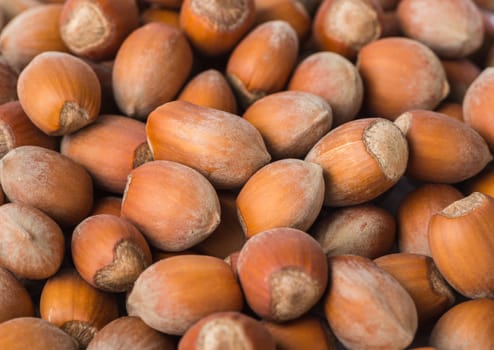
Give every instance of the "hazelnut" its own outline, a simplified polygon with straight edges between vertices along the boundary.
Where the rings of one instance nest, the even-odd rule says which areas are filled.
[[[459,121],[463,122],[464,121],[463,114],[463,109],[462,104],[458,103],[450,102],[445,102],[440,105],[436,110],[436,112],[447,115],[448,116],[458,120]]]
[[[268,95],[254,102],[243,114],[243,118],[255,126],[262,136],[269,152],[276,159],[304,157],[316,142],[331,129],[333,118],[332,108],[322,97],[302,91],[284,91]]]
[[[178,345],[178,350],[195,350],[218,349],[243,349],[272,350],[276,349],[275,343],[271,334],[259,321],[238,312],[231,312],[217,312],[203,318],[188,329],[181,339]]]
[[[33,301],[31,297],[26,289],[17,278],[4,268],[0,266],[0,295],[2,296],[0,299],[0,324],[11,319],[22,317],[34,317],[35,313],[35,309]]]
[[[95,199],[93,207],[91,211],[90,216],[100,214],[109,214],[117,216],[120,216],[122,199],[121,197],[109,196],[106,196]]]
[[[220,222],[216,229],[204,240],[193,247],[193,250],[201,254],[213,256],[224,259],[232,253],[241,249],[246,239],[241,225],[237,215],[236,194],[229,192],[223,191],[218,193],[218,197],[220,202],[221,213]]]
[[[139,18],[138,9],[135,0],[119,0],[118,2],[106,0],[67,0],[64,4],[60,17],[60,32],[62,39],[69,49],[78,56],[85,57],[95,60],[107,59],[113,57],[126,36],[138,26],[139,22]]]
[[[60,146],[60,152],[84,167],[93,178],[95,186],[104,190],[120,194],[124,191],[128,176],[132,169],[152,159],[146,140],[145,124],[141,121],[118,115],[102,115],[92,124],[81,130],[63,137]]]
[[[64,255],[64,237],[62,231],[55,221],[39,210],[28,205],[17,203],[8,203],[0,206],[0,239],[2,243],[0,246],[0,265],[8,269],[18,277],[30,279],[45,279],[55,274],[61,265]]]
[[[398,246],[400,251],[406,253],[413,253],[431,256],[428,238],[428,224],[431,217],[442,210],[450,204],[464,197],[461,192],[451,185],[426,183],[421,185],[405,195],[399,204],[397,213],[398,233]]]
[[[155,8],[151,7],[145,9],[140,12],[140,21],[144,24],[155,22],[160,22],[169,25],[178,29],[180,29],[179,17],[179,13],[177,9],[173,9]]]
[[[296,32],[286,21],[274,20],[260,24],[248,33],[234,49],[229,58],[226,69],[227,77],[237,95],[242,106],[247,107],[263,96],[282,90],[287,82],[296,62],[299,46],[298,38]]]
[[[213,69],[208,69],[198,74],[186,84],[177,98],[177,100],[190,102],[200,106],[208,107],[217,109],[234,114],[237,112],[237,103],[235,97],[231,88],[223,74],[217,70]]]
[[[478,66],[468,59],[458,59],[454,60],[440,60],[445,71],[449,86],[450,86],[450,91],[447,99],[461,104],[462,103],[466,92],[468,88],[472,83],[480,74],[481,72]]]
[[[384,209],[371,204],[362,204],[344,208],[340,208],[333,211],[328,215],[323,217],[309,230],[321,245],[325,254],[331,256],[350,254],[362,256],[372,259],[380,256],[390,251],[393,246],[395,239],[396,225],[394,217]]]
[[[487,67],[482,72],[471,84],[466,91],[463,103],[463,113],[464,121],[473,128],[485,139],[491,150],[494,150],[494,126],[491,122],[493,114],[491,105],[492,101],[491,97],[494,92],[494,67]]]
[[[325,0],[319,7],[314,18],[312,30],[316,44],[319,50],[335,52],[349,59],[354,59],[358,51],[366,44],[379,38],[381,34],[381,25],[379,20],[379,16],[382,10],[377,3],[371,0]]]
[[[33,317],[21,317],[0,323],[0,348],[12,350],[21,350],[31,348],[35,345],[37,350],[51,350],[55,349],[74,350],[79,350],[77,342],[70,336],[52,324],[44,320]]]
[[[426,110],[412,110],[402,114],[395,120],[395,124],[400,128],[407,140],[409,148],[409,154],[406,175],[424,182],[447,183],[457,183],[467,179],[479,173],[493,158],[484,139],[469,125],[442,114]]]
[[[255,173],[242,188],[237,198],[238,215],[246,237],[251,237],[266,230],[278,227],[292,227],[303,231],[308,230],[315,220],[319,213],[323,204],[324,196],[324,181],[322,169],[319,165],[296,159],[283,159],[267,165]]]
[[[393,277],[367,258],[351,255],[329,257],[329,272],[330,278],[328,291],[324,299],[324,306],[325,314],[330,326],[338,340],[348,348],[403,349],[410,345],[415,335],[417,328],[417,311],[413,300],[403,286]]]
[[[212,185],[197,171],[181,164],[169,161],[160,160],[146,163],[136,168],[130,173],[122,201],[121,216],[135,225],[156,248],[171,251],[179,251],[189,248],[203,240],[211,234],[219,224],[220,218],[220,206],[218,197]]]
[[[62,135],[74,132],[91,123],[98,117],[101,104],[101,88],[98,78],[90,66],[80,59],[66,53],[54,52],[45,52],[36,56],[24,69],[19,76],[17,90],[20,103],[25,112],[36,126],[48,135]]]
[[[3,56],[14,70],[18,72],[22,71],[27,64],[36,56],[41,53],[48,51],[55,51],[68,52],[68,49],[62,40],[59,30],[59,20],[62,9],[62,4],[48,4],[39,6],[27,5],[29,8],[15,16],[2,30],[0,36],[0,50]]]
[[[68,334],[72,336],[78,342],[80,347],[85,348],[99,329],[118,317],[118,308],[116,299],[113,295],[105,293],[93,287],[83,280],[74,269],[65,269],[60,271],[54,276],[47,280],[43,288],[39,305],[41,318],[50,322],[60,328]]]
[[[271,321],[282,322],[295,319],[306,313],[319,301],[327,286],[328,274],[326,258],[319,244],[310,236],[304,232],[296,229],[280,227],[262,232],[249,239],[241,249],[237,263],[238,276],[248,304],[257,315]]]
[[[208,56],[218,56],[229,52],[240,40],[246,33],[254,23],[255,15],[255,9],[254,0],[235,0],[231,1],[213,0],[206,1],[202,0],[184,0],[180,10],[180,25],[195,48],[201,53]]]
[[[397,253],[382,256],[374,260],[377,265],[389,273],[398,280],[411,296],[417,309],[419,324],[423,326],[428,325],[428,322],[434,321],[453,305],[455,298],[452,290],[443,278],[437,269],[431,257],[423,255],[406,253]]]
[[[281,323],[263,321],[263,325],[267,328],[272,335],[276,343],[277,349],[282,350],[294,350],[306,348],[313,350],[337,350],[336,341],[326,322],[316,316],[308,315],[294,320]]]
[[[137,349],[142,350],[172,350],[177,349],[171,336],[163,334],[147,326],[140,318],[132,316],[123,316],[112,321],[99,330],[88,345],[87,350],[106,350],[110,349],[129,350],[133,350]]]
[[[223,260],[214,257],[197,255],[181,255],[158,261],[146,269],[137,279],[127,299],[127,311],[130,316],[138,316],[149,326],[161,332],[174,335],[183,335],[191,326],[202,318],[216,312],[227,311],[240,311],[243,305],[242,292],[231,269]]]
[[[433,51],[423,44],[415,40],[401,37],[394,37],[380,39],[367,44],[359,51],[357,64],[358,69],[363,81],[366,94],[364,105],[368,114],[375,115],[393,120],[406,111],[413,109],[434,109],[449,92],[449,87],[444,70],[440,61]]]
[[[438,349],[450,350],[455,349],[489,349],[494,347],[494,322],[492,315],[494,312],[494,299],[481,299],[465,301],[456,305],[445,313],[434,326],[430,338],[430,343]]]
[[[333,117],[333,126],[338,126],[355,118],[361,106],[363,98],[363,86],[361,78],[355,66],[349,60],[338,54],[324,51],[312,54],[303,59],[296,67],[288,86],[288,90],[297,90],[312,93],[325,99],[332,109]]]
[[[3,190],[11,202],[27,204],[42,210],[64,228],[74,226],[86,217],[91,210],[93,197],[92,179],[83,167],[60,153],[37,146],[20,146],[9,151],[0,161],[0,180]]]
[[[429,244],[433,259],[438,269],[451,286],[460,293],[469,298],[494,297],[494,278],[492,278],[492,272],[494,268],[494,257],[492,253],[494,246],[494,236],[491,228],[494,220],[494,198],[475,191],[466,197],[456,201],[432,216],[429,222]]]
[[[402,0],[399,4],[397,11],[400,21],[401,27],[406,36],[417,40],[425,44],[442,57],[455,58],[464,57],[476,51],[481,45],[483,41],[484,31],[481,14],[479,10],[471,0],[440,0],[432,2],[425,0]]]
[[[399,128],[393,123],[386,119],[380,118],[366,118],[349,121],[332,130],[322,138],[318,142],[308,153],[305,160],[322,166],[325,180],[325,204],[329,206],[345,206],[363,203],[374,199],[396,184],[405,171],[408,158],[408,148],[406,140]]]
[[[297,34],[299,42],[303,42],[307,37],[311,29],[311,18],[306,7],[304,6],[303,1],[295,0],[255,0],[256,24],[258,25],[265,22],[273,20],[283,20],[289,23],[293,27]]]
[[[267,151],[261,135],[253,125],[236,115],[208,107],[204,107],[183,101],[173,101],[160,106],[149,115],[146,125],[148,143],[154,158],[158,160],[162,159],[178,162],[194,168],[202,174],[218,189],[234,189],[242,186],[253,173],[270,161],[271,157]]]
[[[2,157],[9,151],[14,148],[24,145],[34,145],[55,150],[58,146],[58,140],[54,137],[49,136],[45,134],[36,127],[25,113],[18,101],[13,101],[0,105],[0,157]]]
[[[117,216],[104,214],[87,217],[73,231],[71,244],[72,258],[75,266],[80,275],[91,285],[102,290],[112,292],[122,292],[130,290],[133,284],[141,272],[152,262],[151,252],[144,237],[132,224]]]
[[[8,102],[17,100],[17,81],[18,75],[9,64],[4,57],[0,56],[0,105]]]
[[[145,120],[149,113],[159,106],[171,100],[178,92],[186,80],[191,70],[193,58],[191,49],[183,32],[171,26],[161,23],[153,22],[142,26],[135,30],[124,40],[117,53],[113,68],[113,90],[115,99],[119,108],[125,115],[139,119]]]

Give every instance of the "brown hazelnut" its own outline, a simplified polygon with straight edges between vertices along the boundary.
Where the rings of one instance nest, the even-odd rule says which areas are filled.
[[[101,104],[101,88],[98,78],[89,65],[80,59],[68,54],[59,52],[45,52],[36,56],[24,69],[19,76],[17,90],[20,103],[25,112],[36,126],[48,135],[62,135],[74,132],[91,123],[98,117]]]
[[[327,259],[320,246],[311,236],[300,230],[289,228],[279,227],[259,233],[245,243],[240,252],[237,263],[238,276],[248,304],[256,314],[268,320],[280,322],[296,319],[310,310],[320,299],[326,288],[328,280]]]
[[[240,311],[243,305],[242,292],[231,269],[223,260],[214,257],[197,255],[181,255],[158,261],[149,267],[140,275],[127,299],[127,311],[129,315],[139,317],[149,326],[163,333],[175,335],[183,335],[191,326],[202,318],[216,312],[227,311]]]
[[[169,161],[159,160],[146,163],[136,168],[130,173],[122,201],[121,216],[131,222],[142,232],[152,245],[157,248],[169,251],[180,251],[191,247],[208,237],[218,226],[220,219],[220,205],[216,191],[206,178],[193,169],[184,165]]]
[[[110,294],[105,293],[93,287],[83,280],[74,269],[65,269],[60,271],[54,276],[47,281],[43,288],[39,305],[41,318],[50,322],[63,330],[74,338],[78,342],[80,347],[85,348],[99,329],[118,317],[118,309],[115,296]]]
[[[10,273],[7,269],[0,267],[0,324],[11,319],[22,317],[34,317],[35,311],[33,300],[26,289],[16,277]]]
[[[267,165],[255,173],[242,188],[237,198],[237,208],[240,221],[246,237],[251,237],[266,230],[278,227],[290,227],[305,231],[313,224],[321,209],[324,199],[324,181],[322,168],[316,164],[296,159],[283,159]]]
[[[14,273],[17,277],[31,279],[45,279],[55,274],[61,266],[65,251],[64,246],[65,240],[62,231],[55,221],[39,210],[28,205],[17,203],[8,203],[0,206],[0,239],[2,243],[0,246],[0,265]]]

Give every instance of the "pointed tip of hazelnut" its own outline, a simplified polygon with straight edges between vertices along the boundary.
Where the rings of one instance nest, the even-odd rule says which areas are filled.
[[[452,203],[441,211],[440,214],[445,216],[449,218],[454,218],[462,216],[467,214],[474,210],[478,207],[482,205],[482,203],[486,200],[486,196],[479,192],[474,192],[468,196]]]
[[[313,279],[310,275],[299,269],[295,268],[284,268],[271,275],[270,282],[272,290],[271,313],[271,317],[276,321],[284,321],[296,318],[302,315],[312,305],[316,302],[319,296],[320,287],[317,281]]]
[[[100,289],[113,292],[123,292],[131,289],[135,281],[140,274],[148,265],[143,252],[134,244],[127,240],[123,240],[116,245],[114,253],[114,259],[111,264],[97,271],[94,277],[95,284]]]
[[[380,118],[369,125],[364,132],[363,137],[363,141],[368,151],[376,160],[387,178],[393,181],[397,181],[404,173],[406,169],[408,161],[408,146],[407,141],[399,127],[389,120]]]
[[[86,322],[80,321],[69,321],[62,325],[61,328],[64,332],[68,334],[78,342],[80,349],[85,349],[88,345],[98,330],[93,326]]]
[[[77,102],[68,101],[63,104],[60,114],[60,125],[58,129],[52,135],[58,136],[71,133],[81,128],[89,123],[91,119],[87,111],[78,104]]]

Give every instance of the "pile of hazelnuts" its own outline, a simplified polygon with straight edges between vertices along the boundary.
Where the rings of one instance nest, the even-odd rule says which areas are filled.
[[[494,350],[494,67],[494,0],[0,0],[0,349],[87,350],[157,349],[202,350],[465,349]]]

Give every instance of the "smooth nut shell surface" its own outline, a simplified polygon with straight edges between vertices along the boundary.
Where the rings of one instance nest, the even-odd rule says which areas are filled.
[[[413,109],[433,109],[449,94],[449,87],[444,70],[438,57],[426,46],[418,41],[402,37],[392,37],[379,39],[364,46],[358,53],[357,66],[363,81],[366,94],[364,104],[368,115],[375,115],[393,120],[406,111]]]
[[[107,350],[111,349],[128,350],[132,350],[136,349],[143,350],[172,350],[176,349],[174,342],[170,336],[161,333],[147,326],[140,318],[133,316],[123,316],[112,321],[98,331],[89,344],[86,350]]]
[[[64,244],[65,240],[62,231],[55,221],[38,209],[21,203],[8,203],[0,206],[0,239],[2,243],[0,246],[0,265],[8,269],[20,278],[34,279],[38,280],[47,278],[55,274],[61,266],[65,251]]]
[[[405,195],[399,204],[397,213],[398,233],[398,247],[400,252],[426,255],[431,257],[428,238],[428,227],[430,218],[435,214],[457,200],[463,198],[463,194],[453,186],[444,184],[433,184],[427,183],[421,185]]]
[[[467,349],[489,349],[494,347],[494,339],[491,334],[494,334],[494,322],[492,315],[494,312],[494,300],[490,299],[479,299],[466,301],[456,305],[444,314],[435,325],[431,332],[430,343],[438,349],[450,350],[462,348]]]
[[[243,117],[260,131],[269,152],[275,159],[290,158],[302,158],[319,139],[329,131],[333,123],[333,115],[331,106],[320,96],[302,91],[284,91],[268,95],[256,101],[244,112]]]
[[[173,99],[185,82],[191,70],[193,58],[191,49],[183,32],[174,27],[161,23],[153,22],[140,27],[131,33],[124,41],[118,51],[114,62],[113,73],[113,91],[116,102],[121,111],[126,115],[138,119],[145,120],[149,113],[159,106]]]
[[[381,256],[391,250],[395,241],[396,225],[394,217],[386,210],[371,204],[363,204],[337,209],[328,215],[321,218],[317,221],[311,229],[311,233],[321,245],[325,254],[331,256],[350,254],[362,256],[372,259]]]
[[[400,22],[401,28],[406,36],[417,40],[423,43],[429,47],[440,56],[454,58],[464,57],[476,51],[482,44],[484,37],[484,29],[481,14],[479,10],[471,0],[440,0],[432,2],[425,0],[402,0],[399,4],[397,11]]]
[[[89,65],[80,59],[66,53],[54,52],[45,52],[36,56],[24,69],[19,76],[17,90],[20,102],[25,112],[36,126],[48,135],[62,135],[73,132],[93,122],[99,115],[101,104],[101,88],[98,78]]]
[[[207,1],[199,0],[184,0],[181,6],[180,13],[180,26],[185,33],[192,44],[199,52],[207,56],[218,56],[229,52],[242,38],[254,23],[255,15],[255,7],[254,0],[239,0],[231,1],[211,0]]]
[[[199,171],[218,189],[233,189],[242,186],[253,173],[271,160],[261,135],[250,123],[236,115],[211,108],[198,106],[184,101],[172,101],[161,106],[150,114],[146,124],[148,143],[154,158],[178,162],[189,166]]]
[[[410,345],[417,329],[417,312],[413,300],[408,293],[397,280],[370,260],[365,258],[352,255],[342,255],[329,258],[329,268],[330,278],[328,291],[324,299],[324,308],[326,317],[335,335],[342,344],[349,348],[403,349]]]
[[[76,339],[81,347],[85,348],[96,333],[99,330],[108,323],[118,317],[118,307],[116,299],[114,295],[103,292],[93,287],[83,280],[74,269],[63,269],[45,283],[41,295],[39,307],[41,318],[48,321],[62,329]]]
[[[0,181],[4,192],[10,201],[27,204],[36,207],[47,214],[63,227],[69,227],[75,225],[85,218],[91,210],[93,199],[92,179],[83,167],[60,153],[37,146],[22,146],[9,151],[0,162]]]
[[[127,299],[127,311],[129,315],[139,317],[149,326],[163,333],[175,335],[183,335],[187,329],[202,318],[216,312],[225,311],[240,311],[243,304],[242,292],[230,267],[222,260],[214,257],[195,255],[181,255],[158,261],[149,267],[140,275]]]
[[[295,65],[299,48],[298,38],[296,32],[286,21],[275,20],[262,23],[249,32],[235,48],[229,58],[226,68],[227,78],[234,89],[242,106],[247,107],[258,99],[266,95],[283,89]],[[274,66],[272,62],[278,62]]]
[[[365,118],[348,122],[332,130],[322,138],[308,153],[304,160],[321,165],[323,169],[325,180],[325,204],[329,206],[344,206],[364,203],[375,198],[396,184],[405,171],[408,158],[408,146],[405,138],[397,126],[388,120],[381,118]]]
[[[3,157],[7,152],[16,147],[24,145],[35,145],[55,150],[58,146],[58,140],[54,137],[49,136],[44,133],[35,126],[23,110],[22,107],[18,101],[12,101],[0,105],[0,157]]]
[[[455,301],[455,296],[452,290],[437,269],[431,257],[417,254],[401,253],[395,253],[382,256],[374,260],[377,265],[389,273],[400,282],[410,295],[414,301],[417,311],[419,324],[427,326],[427,322],[434,321],[446,311]]]
[[[451,286],[464,296],[472,298],[494,297],[494,279],[492,275],[494,263],[494,257],[491,253],[494,248],[494,236],[492,228],[494,217],[494,198],[478,192],[474,192],[466,197],[456,201],[432,216],[429,222],[429,245],[435,263],[441,273]]]
[[[338,126],[355,118],[362,105],[363,97],[363,83],[360,75],[356,67],[347,59],[336,53],[325,51],[320,51],[312,54],[303,59],[295,68],[288,85],[288,90],[300,90],[318,95],[325,99],[331,107],[333,114],[333,126]]]
[[[18,72],[22,71],[24,68],[34,57],[43,52],[50,51],[68,52],[68,48],[63,42],[59,32],[59,20],[62,9],[62,4],[46,4],[48,5],[35,6],[24,11],[10,21],[1,32],[0,37],[0,50],[11,67]]]
[[[457,183],[473,176],[480,172],[493,158],[485,141],[473,128],[466,124],[442,114],[426,110],[411,110],[399,116],[395,122],[407,139],[409,147],[409,155],[406,173],[410,177],[424,182],[445,183]]]
[[[305,231],[313,224],[321,209],[324,199],[324,181],[322,169],[319,165],[296,159],[284,159],[269,164],[262,168],[252,176],[242,188],[237,198],[238,215],[244,231],[247,237],[251,237],[263,231],[278,227],[290,227]]]
[[[189,248],[203,240],[211,234],[219,224],[221,211],[218,197],[215,190],[205,177],[193,169],[181,164],[169,161],[159,160],[146,163],[135,169],[130,173],[122,202],[121,216],[136,226],[145,236],[154,247],[169,251],[179,251]]]
[[[317,303],[326,289],[328,274],[326,258],[319,244],[310,236],[302,231],[291,228],[278,227],[273,229],[261,232],[248,240],[241,249],[237,262],[237,267],[239,279],[248,304],[256,314],[268,320],[280,322],[296,319],[304,314]]]
[[[33,300],[26,289],[17,278],[6,269],[0,266],[0,324],[11,319],[22,317],[34,317],[35,311]]]
[[[122,292],[130,290],[134,282],[142,271],[151,264],[152,258],[150,249],[144,237],[134,226],[124,219],[114,215],[100,214],[101,215],[90,216],[81,222],[73,231],[71,245],[72,258],[75,266],[81,277],[94,287],[111,292]]]
[[[237,102],[232,90],[225,77],[222,73],[214,69],[208,69],[198,74],[187,83],[177,98],[177,100],[186,101],[201,106],[219,109],[231,113],[237,113]]]
[[[19,317],[0,324],[0,348],[14,350],[21,350],[31,348],[36,343],[36,350],[51,350],[55,349],[72,350],[78,350],[79,347],[76,341],[69,335],[51,323],[39,318],[31,317]]]
[[[487,67],[482,72],[472,83],[467,90],[464,98],[463,107],[463,114],[465,122],[476,130],[485,140],[491,150],[494,150],[494,127],[491,122],[493,115],[492,101],[491,97],[494,92],[494,67]]]
[[[132,169],[147,161],[152,159],[146,141],[145,123],[124,116],[114,115],[101,115],[94,123],[83,129],[63,137],[60,146],[60,152],[83,166],[92,177],[96,186],[104,190],[120,194],[124,191],[128,176]]]

